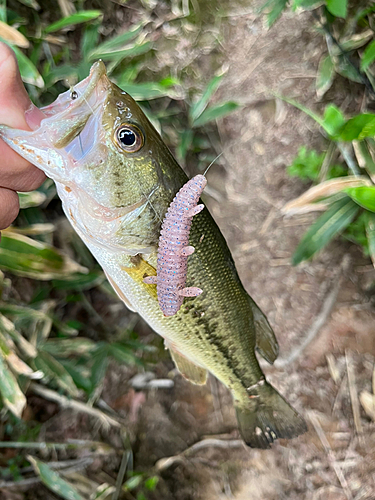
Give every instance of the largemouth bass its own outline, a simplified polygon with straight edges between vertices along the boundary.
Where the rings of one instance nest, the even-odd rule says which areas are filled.
[[[103,62],[93,64],[89,77],[58,97],[54,103],[42,109],[46,117],[34,131],[23,131],[0,126],[0,137],[17,152],[42,170],[55,181],[66,215],[74,228],[100,264],[121,300],[133,311],[138,312],[158,334],[163,337],[177,367],[184,377],[197,384],[205,384],[208,370],[232,391],[241,435],[250,447],[268,448],[276,438],[292,438],[306,431],[306,424],[300,416],[266,380],[255,355],[255,348],[270,364],[277,358],[278,346],[274,334],[266,318],[245,290],[239,278],[225,239],[206,208],[193,218],[189,242],[196,250],[189,258],[186,285],[199,287],[204,291],[200,296],[185,300],[177,315],[165,317],[159,307],[155,285],[143,283],[144,276],[156,276],[158,240],[162,221],[174,196],[188,179],[154,128],[134,100],[109,80]]]

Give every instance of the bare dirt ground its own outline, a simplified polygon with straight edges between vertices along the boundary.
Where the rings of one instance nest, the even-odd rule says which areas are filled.
[[[233,99],[243,104],[242,108],[219,124],[226,166],[224,175],[212,168],[208,181],[222,196],[221,202],[209,198],[208,204],[233,253],[240,276],[246,288],[267,315],[280,343],[280,360],[276,367],[264,366],[269,379],[305,417],[309,426],[309,433],[291,441],[280,441],[265,451],[247,449],[240,441],[230,395],[212,376],[205,387],[192,386],[176,373],[167,354],[153,369],[156,378],[171,378],[175,385],[168,389],[133,389],[129,381],[136,371],[123,367],[110,370],[103,393],[104,401],[127,421],[128,439],[132,446],[136,469],[153,470],[162,478],[155,493],[147,498],[186,500],[234,499],[239,500],[375,500],[375,427],[363,410],[358,399],[364,390],[372,392],[371,381],[375,358],[374,313],[369,292],[374,275],[373,268],[356,247],[341,241],[333,243],[312,261],[295,268],[290,265],[290,258],[299,240],[315,216],[284,218],[280,211],[281,207],[306,189],[301,182],[288,177],[285,169],[302,145],[324,147],[324,141],[310,120],[300,112],[277,101],[270,95],[270,90],[291,96],[308,106],[318,108],[324,104],[316,102],[314,79],[319,59],[325,47],[323,37],[312,30],[310,14],[286,15],[268,32],[264,27],[263,20],[251,14],[238,13],[230,16],[225,26],[223,44],[229,70],[218,99]],[[88,416],[73,417],[71,411],[57,412],[55,405],[44,404],[46,419],[44,439],[74,438],[103,440],[115,445],[121,442],[119,435],[92,424]],[[8,496],[11,500],[55,498],[46,489]],[[88,476],[107,481],[105,462],[96,461],[87,469]],[[290,359],[314,326],[317,333],[309,345]],[[326,98],[345,99],[340,81]],[[354,103],[359,91],[354,85],[351,90]],[[145,325],[138,323],[146,336],[150,333]],[[120,462],[108,467],[116,471]],[[327,303],[333,306],[328,312],[324,308]],[[34,412],[39,403],[35,398]]]

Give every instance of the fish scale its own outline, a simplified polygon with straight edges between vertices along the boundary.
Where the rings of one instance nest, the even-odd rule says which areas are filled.
[[[230,389],[233,396],[240,432],[247,445],[267,449],[276,438],[292,438],[306,431],[305,421],[266,380],[255,354],[255,349],[271,364],[277,357],[278,345],[272,329],[264,315],[242,286],[225,239],[206,208],[192,219],[189,243],[196,251],[188,257],[186,286],[200,287],[204,292],[197,297],[185,299],[180,310],[173,316],[165,317],[159,307],[156,286],[143,283],[144,276],[156,276],[158,242],[162,221],[175,195],[188,180],[159,135],[134,100],[109,80],[103,62],[97,62],[91,69],[90,76],[74,87],[75,99],[71,99],[72,91],[61,94],[56,102],[44,109],[46,116],[39,128],[31,132],[0,126],[0,137],[16,151],[55,180],[66,216],[102,267],[117,294],[130,309],[139,313],[154,330],[163,337],[177,367],[184,377],[197,384],[204,384],[209,371]],[[130,150],[120,142],[117,133],[127,128],[138,135],[137,148]]]

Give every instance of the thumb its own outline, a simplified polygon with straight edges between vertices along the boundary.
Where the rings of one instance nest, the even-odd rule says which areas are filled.
[[[14,53],[8,45],[0,42],[0,123],[16,128],[29,129],[29,120],[31,121],[30,125],[39,125],[40,121],[44,115],[36,106],[32,104],[27,94],[22,81],[18,67],[17,61]]]

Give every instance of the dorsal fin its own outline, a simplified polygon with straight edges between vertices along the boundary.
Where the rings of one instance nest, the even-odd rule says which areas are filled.
[[[251,297],[249,295],[249,299],[252,310],[256,334],[256,348],[264,359],[271,364],[273,364],[279,353],[279,346],[273,330],[264,314]]]
[[[189,380],[192,383],[198,385],[205,385],[207,378],[207,370],[195,364],[189,360],[184,356],[174,349],[166,342],[166,347],[168,347],[170,351],[171,356],[175,364],[177,369],[185,379]]]

